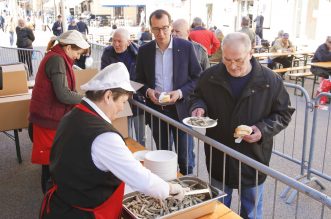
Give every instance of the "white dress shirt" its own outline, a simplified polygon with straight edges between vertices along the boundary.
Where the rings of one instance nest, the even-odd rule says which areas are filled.
[[[92,159],[96,167],[105,172],[112,172],[113,174],[132,188],[150,196],[163,199],[169,196],[169,184],[143,166],[140,162],[134,158],[132,154],[119,134],[111,132],[107,132],[96,137],[92,144],[91,153]],[[105,120],[110,123],[111,123],[110,119],[90,100],[84,97],[83,100],[87,103]]]
[[[165,51],[162,51],[159,47],[157,43],[156,44],[155,66],[155,90],[159,91],[160,92],[168,92],[173,90],[173,43],[172,36],[168,47]]]

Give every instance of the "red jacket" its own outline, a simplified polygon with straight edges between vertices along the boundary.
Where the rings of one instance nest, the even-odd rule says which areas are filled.
[[[220,42],[216,37],[214,33],[201,27],[197,27],[191,31],[189,35],[189,38],[194,41],[204,46],[208,52],[208,55],[211,55],[217,51],[217,50],[220,46]]]
[[[53,56],[57,55],[62,57],[66,63],[66,67],[67,71],[66,73],[68,84],[69,89],[73,91],[75,90],[75,77],[72,68],[74,61],[67,56],[62,48],[58,45],[55,45],[46,55],[41,62],[38,70],[37,74],[30,104],[30,110],[29,121],[39,126],[50,129],[56,129],[60,120],[66,113],[72,109],[73,105],[64,104],[58,100],[53,89],[51,80],[47,76],[45,72],[45,65],[48,59]]]

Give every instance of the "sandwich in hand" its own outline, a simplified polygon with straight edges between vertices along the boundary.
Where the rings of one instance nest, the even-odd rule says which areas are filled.
[[[243,137],[247,135],[250,135],[253,131],[251,127],[246,125],[242,125],[238,126],[235,130],[234,137],[238,139],[235,140],[236,143],[240,143]]]
[[[169,102],[171,98],[169,93],[168,95],[166,92],[162,92],[159,97],[159,103],[165,103]]]

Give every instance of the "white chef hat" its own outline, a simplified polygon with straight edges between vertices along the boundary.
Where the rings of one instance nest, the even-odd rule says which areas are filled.
[[[61,43],[68,44],[73,44],[77,46],[82,49],[86,49],[90,47],[90,46],[86,41],[81,33],[76,30],[70,30],[65,32],[58,37],[58,41]]]
[[[105,90],[113,88],[121,88],[127,91],[130,91],[135,92],[135,89],[131,86],[130,81],[129,73],[126,67],[122,62],[118,62],[110,65],[105,68],[99,72],[89,81],[81,86],[81,89],[85,91],[92,91]]]

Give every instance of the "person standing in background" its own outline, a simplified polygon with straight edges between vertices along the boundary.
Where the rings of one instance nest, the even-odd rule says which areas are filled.
[[[145,13],[144,9],[141,9],[140,14],[140,21],[139,26],[145,25]]]
[[[25,50],[18,50],[18,56],[19,62],[21,62],[27,64],[29,73],[29,77],[33,75],[32,56],[32,51],[29,51],[33,49],[33,48],[32,44],[35,39],[35,37],[32,30],[26,26],[26,24],[25,20],[21,19],[18,20],[18,26],[16,27],[17,43],[16,41],[17,48],[21,48]]]
[[[257,16],[254,20],[255,23],[256,21],[256,27],[255,31],[256,35],[258,35],[261,39],[262,41],[263,37],[263,27],[264,17],[261,15]]]
[[[9,33],[9,36],[10,46],[13,46],[14,40],[15,25],[14,18],[12,17],[10,17],[7,23],[6,27],[6,31],[10,32]]]
[[[72,18],[71,17],[70,22],[68,26],[68,30],[77,30],[78,32],[78,25],[77,27],[76,22],[74,18]]]
[[[141,36],[139,38],[139,42],[138,40],[139,45],[142,45],[152,40],[153,39],[149,27],[147,27],[143,26],[141,30],[142,30]]]
[[[216,29],[215,32],[215,34],[218,40],[220,41],[221,45],[218,49],[209,59],[210,61],[215,62],[220,62],[222,58],[222,42],[224,38],[223,32],[219,29]]]
[[[188,22],[184,19],[179,19],[175,21],[174,21],[172,25],[172,36],[175,37],[181,38],[189,41],[193,44],[196,56],[203,71],[204,70],[210,67],[206,49],[201,45],[200,44],[193,41],[192,40],[191,42],[188,37],[190,32]]]
[[[79,19],[79,23],[78,21],[77,24],[78,31],[84,35],[87,35],[89,32],[87,24],[84,22],[83,17],[80,17]]]
[[[251,20],[250,20],[249,16],[246,16],[242,17],[241,25],[242,29],[241,29],[237,32],[241,32],[244,33],[248,35],[250,39],[252,44],[252,48],[254,48],[256,44],[255,41],[256,40],[255,37],[256,34],[255,33],[252,29],[249,28]]]
[[[3,16],[2,15],[1,13],[0,15],[0,27],[4,33],[5,31],[4,30],[5,20]]]
[[[60,36],[63,32],[63,28],[62,17],[63,16],[59,15],[56,17],[58,18],[56,22],[53,25],[52,29],[53,33],[56,36]]]
[[[198,43],[205,47],[208,53],[208,56],[210,56],[215,53],[220,46],[220,42],[219,41],[216,37],[214,33],[207,29],[203,27],[203,23],[201,18],[197,17],[195,17],[191,26],[193,28],[192,29],[189,35],[189,39]]]

